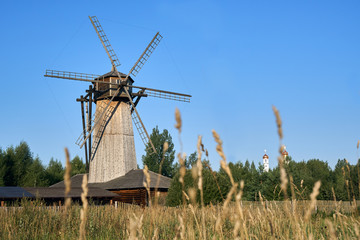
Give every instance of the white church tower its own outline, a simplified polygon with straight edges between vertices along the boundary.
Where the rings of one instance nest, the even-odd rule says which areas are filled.
[[[264,172],[269,172],[269,158],[267,154],[266,155],[266,150],[264,150],[265,154],[264,153],[263,160]]]
[[[289,164],[289,160],[288,157],[289,155],[287,151],[286,150],[286,146],[284,145],[283,149],[284,149],[282,153],[284,163],[287,164]]]

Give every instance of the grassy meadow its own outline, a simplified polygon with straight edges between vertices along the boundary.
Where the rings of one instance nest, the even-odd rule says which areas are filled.
[[[231,201],[228,205],[209,206],[203,207],[189,205],[176,208],[171,208],[162,206],[142,207],[131,205],[122,205],[117,208],[113,206],[94,206],[90,205],[87,209],[87,214],[84,232],[79,229],[83,221],[80,215],[82,206],[74,205],[67,208],[42,207],[41,203],[35,204],[24,202],[21,208],[0,208],[0,239],[7,239],[150,239],[359,239],[360,218],[355,211],[342,213],[340,209],[331,212],[313,211],[311,216],[307,218],[307,212],[312,202],[302,203],[300,207],[293,207],[295,202],[285,201],[283,202],[261,202],[237,204]]]

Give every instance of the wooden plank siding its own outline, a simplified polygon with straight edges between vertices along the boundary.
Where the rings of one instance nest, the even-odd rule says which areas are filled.
[[[117,201],[125,203],[141,205],[146,206],[148,201],[147,198],[147,194],[146,189],[130,189],[126,190],[110,190],[110,191],[119,195],[113,198],[114,201]]]
[[[148,206],[148,194],[146,190],[147,189],[141,188],[143,189],[136,189],[116,190],[110,190],[110,191],[119,195],[113,198],[114,201],[117,201],[125,203],[134,204],[145,206]],[[158,190],[158,197],[160,201],[158,202],[164,202],[167,195],[167,191],[164,191]],[[150,195],[153,200],[155,197],[155,192],[152,188],[150,191]]]

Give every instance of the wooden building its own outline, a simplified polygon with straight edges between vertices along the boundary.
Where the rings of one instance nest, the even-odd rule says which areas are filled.
[[[19,187],[0,187],[0,206],[3,207],[7,204],[11,204],[12,202],[17,201],[22,198],[34,198],[35,196],[30,193],[23,188]]]
[[[103,183],[88,183],[89,188],[97,188],[105,190],[117,195],[112,198],[112,200],[121,202],[126,203],[142,205],[148,205],[149,197],[146,189],[144,186],[144,182],[147,182],[143,170],[132,170],[125,174],[125,175]],[[154,197],[155,191],[162,197],[160,198],[165,198],[167,194],[171,182],[171,178],[166,177],[156,173],[149,171],[150,179],[150,197]],[[79,174],[71,177],[71,184],[72,188],[77,188],[81,186],[82,180],[84,174]],[[65,187],[64,182],[62,181],[49,187],[50,188],[64,189]]]
[[[45,203],[50,204],[56,203],[60,205],[64,203],[65,195],[65,188],[60,188],[38,187],[25,187],[24,189],[30,193],[37,198],[42,199]],[[110,202],[117,194],[110,192],[100,188],[93,187],[89,187],[88,190],[87,198],[93,200],[91,201],[97,204],[105,204]],[[83,191],[81,187],[72,187],[68,195],[71,199],[75,202],[81,203],[81,195]]]
[[[149,171],[150,179],[150,197],[143,183],[147,181],[145,176],[143,170],[131,170],[125,175],[103,183],[88,183],[88,198],[92,200],[95,204],[105,204],[116,201],[126,203],[147,206],[150,198],[154,197],[157,192],[160,199],[165,199],[172,179],[153,172]],[[51,205],[55,204],[60,205],[64,203],[65,197],[65,188],[64,181],[62,181],[49,187],[0,187],[0,198],[1,206],[9,205],[24,198],[33,199],[42,199],[46,204]],[[84,174],[79,174],[71,177],[71,190],[67,197],[71,197],[73,201],[81,203],[82,183]]]
[[[1,206],[9,206],[15,202],[19,201],[24,198],[32,200],[39,199],[43,200],[46,204],[51,205],[53,204],[60,205],[64,203],[65,195],[65,188],[59,188],[37,187],[0,187],[0,198]],[[91,198],[94,203],[100,204],[109,203],[118,194],[99,188],[93,187],[89,187],[88,192],[87,198]],[[81,187],[73,187],[69,193],[67,197],[71,197],[73,201],[81,203],[81,195],[83,191]]]

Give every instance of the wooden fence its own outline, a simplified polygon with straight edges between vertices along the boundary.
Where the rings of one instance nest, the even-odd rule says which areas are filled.
[[[243,209],[255,210],[259,208],[264,209],[262,208],[285,210],[285,206],[291,211],[295,210],[300,214],[304,214],[310,206],[311,201],[305,200],[300,201],[293,201],[295,202],[287,201],[266,201],[262,202],[256,201],[241,201],[241,205]],[[345,201],[330,201],[320,200],[316,202],[314,212],[323,212],[327,214],[337,211],[341,213],[351,213],[357,211],[357,207],[360,206],[360,201],[353,202]],[[132,208],[145,207],[144,205],[142,206],[116,201],[111,200],[109,205],[117,209],[117,208],[130,210]],[[39,208],[44,208],[55,211],[63,211],[65,207],[62,205],[45,206],[33,206]],[[16,211],[24,207],[19,206],[17,207],[7,206],[3,203],[0,208],[0,211]],[[230,203],[231,207],[235,207],[235,203]],[[216,206],[221,208],[221,205]],[[163,208],[168,208],[164,206]]]
[[[287,203],[288,210],[289,208],[292,212],[296,207],[297,212],[301,213],[305,213],[310,206],[311,200],[302,200],[300,201],[265,201],[262,203],[258,201],[241,201],[241,206],[246,209],[247,208],[251,208],[255,209],[261,207],[276,209],[285,209]],[[360,206],[360,201],[353,202],[347,201],[336,201],[317,200],[315,207],[314,212],[323,212],[327,214],[337,211],[343,213],[350,213],[356,211],[357,207]]]

